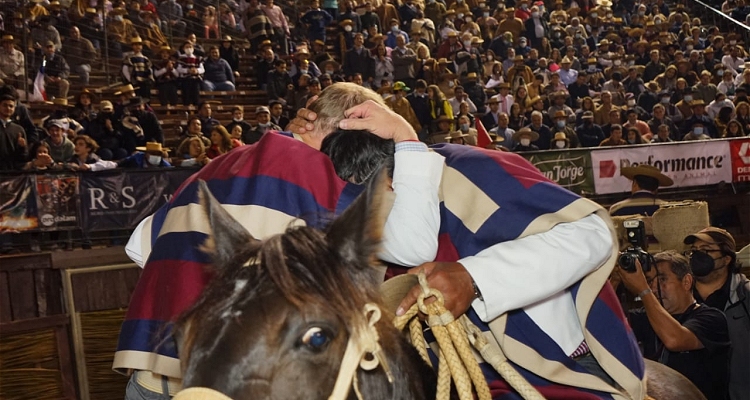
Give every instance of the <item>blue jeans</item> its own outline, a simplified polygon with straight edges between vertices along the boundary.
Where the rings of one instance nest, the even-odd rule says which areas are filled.
[[[138,384],[135,373],[131,375],[126,388],[125,396],[125,400],[167,400],[171,399],[166,383],[163,386],[163,392],[161,393],[154,392]]]
[[[203,84],[204,91],[235,91],[235,86],[231,81],[220,82],[214,83],[204,79]]]

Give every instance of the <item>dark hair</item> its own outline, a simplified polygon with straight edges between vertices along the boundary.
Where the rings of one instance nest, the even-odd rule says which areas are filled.
[[[615,130],[620,130],[622,133],[622,126],[619,124],[612,124],[610,128],[610,132],[614,131]]]
[[[324,138],[320,150],[330,158],[339,177],[344,180],[359,184],[365,183],[371,177],[382,167],[387,168],[390,177],[392,174],[394,161],[395,145],[393,141],[381,138],[365,130],[337,130]]]
[[[654,257],[655,263],[666,262],[670,264],[671,271],[676,275],[678,279],[682,280],[686,275],[691,274],[691,271],[689,259],[683,255],[673,250],[668,250],[656,254]]]
[[[641,189],[653,192],[657,190],[659,186],[659,183],[657,179],[652,177],[641,175],[635,175],[633,179],[638,185]]]

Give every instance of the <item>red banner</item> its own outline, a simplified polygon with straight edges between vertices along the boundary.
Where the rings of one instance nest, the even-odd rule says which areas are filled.
[[[750,139],[744,139],[742,140],[736,140],[730,141],[730,151],[732,163],[732,182],[750,182]]]

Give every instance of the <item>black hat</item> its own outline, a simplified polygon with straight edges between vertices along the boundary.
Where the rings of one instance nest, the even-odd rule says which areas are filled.
[[[147,101],[143,99],[143,98],[139,96],[136,96],[129,99],[128,107],[136,106],[139,106],[147,103]]]

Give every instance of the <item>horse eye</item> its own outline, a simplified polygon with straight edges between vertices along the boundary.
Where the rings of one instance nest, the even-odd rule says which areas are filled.
[[[312,327],[305,332],[301,339],[301,343],[305,346],[314,351],[320,351],[329,343],[331,338],[329,333],[322,328],[318,327]]]

